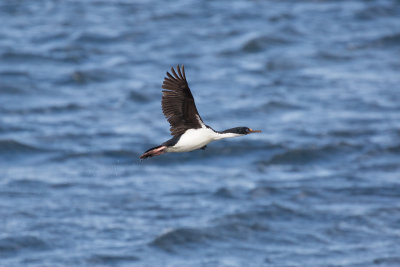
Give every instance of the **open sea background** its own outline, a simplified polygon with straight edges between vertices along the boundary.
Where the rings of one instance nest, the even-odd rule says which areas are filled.
[[[21,0],[0,1],[0,266],[338,266],[400,266],[400,0],[345,1],[197,1],[193,0],[161,1],[96,0],[90,1]],[[207,124],[218,130],[239,126],[261,129],[264,133],[211,143],[206,150],[165,155],[140,162],[137,157],[146,149],[169,139],[169,126],[161,111],[161,84],[166,71],[178,64],[185,64],[187,77],[200,113]]]

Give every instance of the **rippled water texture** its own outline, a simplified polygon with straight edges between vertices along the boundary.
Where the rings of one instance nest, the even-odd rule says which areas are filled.
[[[395,0],[347,1],[148,1],[108,0],[78,1],[23,0],[0,2],[0,266],[373,266],[400,266],[400,2]],[[206,123],[218,130],[239,126],[261,129],[264,133],[212,143],[206,149],[189,153],[169,154],[141,162],[137,158],[143,151],[169,139],[169,126],[160,109],[162,79],[169,67],[183,64],[199,110]]]

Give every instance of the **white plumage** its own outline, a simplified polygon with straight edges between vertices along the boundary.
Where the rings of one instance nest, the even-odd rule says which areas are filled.
[[[187,152],[202,148],[211,142],[217,140],[221,139],[234,137],[241,136],[240,134],[230,133],[220,133],[216,132],[210,128],[204,127],[197,129],[190,129],[185,132],[180,138],[178,142],[173,146],[167,148],[165,152]]]

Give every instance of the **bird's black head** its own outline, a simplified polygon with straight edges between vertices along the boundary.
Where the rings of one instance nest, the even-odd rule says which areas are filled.
[[[257,133],[262,131],[258,130],[252,130],[251,128],[245,127],[234,127],[236,128],[231,128],[224,131],[221,133],[232,133],[236,134],[245,135],[252,133]]]

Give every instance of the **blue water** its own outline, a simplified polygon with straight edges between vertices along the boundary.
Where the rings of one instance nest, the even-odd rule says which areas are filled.
[[[360,266],[400,266],[400,2],[395,0],[343,1],[147,1],[110,0],[80,1],[21,0],[0,2],[0,266]],[[264,133],[212,143],[206,149],[189,153],[169,154],[143,161],[137,159],[142,152],[169,139],[169,126],[161,111],[161,84],[166,71],[178,64],[185,64],[187,77],[200,113],[207,124],[218,130],[239,126],[261,129]]]

